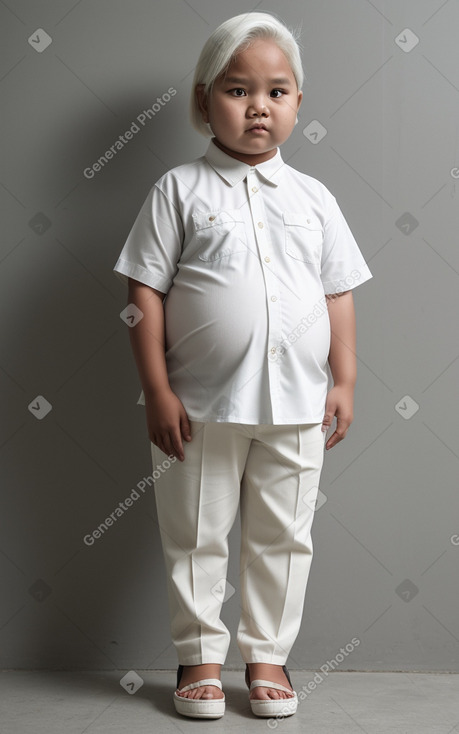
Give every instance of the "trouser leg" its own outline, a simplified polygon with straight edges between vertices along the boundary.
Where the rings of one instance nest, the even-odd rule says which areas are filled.
[[[188,665],[225,662],[231,634],[220,618],[228,564],[228,535],[236,517],[239,501],[241,479],[250,443],[248,433],[236,424],[220,423],[204,423],[191,421],[192,441],[184,444],[185,461],[175,461],[155,483],[156,506],[166,569],[168,598],[172,641],[177,651],[179,664]],[[167,457],[151,443],[154,468]]]
[[[325,436],[319,423],[298,426],[257,426],[242,481],[240,502],[241,518],[241,546],[240,569],[242,611],[237,634],[237,641],[244,663],[261,662],[284,665],[300,629],[307,583],[313,552],[311,530],[324,452]]]

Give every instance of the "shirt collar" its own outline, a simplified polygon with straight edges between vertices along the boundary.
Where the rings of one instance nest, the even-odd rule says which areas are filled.
[[[234,186],[245,178],[251,166],[229,155],[220,149],[211,138],[205,156],[205,158],[214,170],[228,183],[232,186]],[[254,168],[268,183],[277,186],[284,167],[284,163],[279,148],[277,148],[276,155],[270,159],[262,163],[257,164]]]

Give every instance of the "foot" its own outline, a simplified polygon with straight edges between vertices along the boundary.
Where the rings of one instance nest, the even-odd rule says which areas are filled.
[[[220,680],[220,674],[221,664],[203,664],[197,665],[184,666],[183,672],[180,682],[180,689],[191,683],[196,682],[202,679],[212,678],[216,678]],[[193,699],[219,699],[224,697],[223,691],[215,685],[205,685],[181,693],[178,688],[176,693],[180,696]]]
[[[291,698],[294,694],[283,670],[283,666],[264,663],[248,663],[249,671],[250,681],[261,679],[278,683],[292,690],[291,694],[277,689],[261,686],[257,686],[250,691],[249,696],[250,699],[268,699],[275,700],[284,698],[286,699]]]

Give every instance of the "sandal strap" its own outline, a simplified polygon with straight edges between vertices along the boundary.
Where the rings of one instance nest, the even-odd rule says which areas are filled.
[[[178,689],[181,693],[201,686],[208,685],[213,685],[219,687],[222,691],[222,684],[220,680],[215,678],[209,678],[207,679],[203,679],[196,682],[191,683],[187,685],[182,688]]]
[[[275,682],[260,679],[256,679],[251,682],[250,686],[250,690],[258,686],[268,687],[287,692],[293,693],[292,689],[286,687],[282,685]]]

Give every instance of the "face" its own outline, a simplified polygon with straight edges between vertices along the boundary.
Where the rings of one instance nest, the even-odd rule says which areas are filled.
[[[251,165],[255,165],[271,158],[277,153],[276,148],[288,139],[295,125],[296,117],[302,98],[302,92],[298,91],[294,75],[286,57],[279,47],[271,40],[256,39],[247,50],[239,53],[229,67],[226,73],[216,78],[210,97],[205,97],[202,84],[197,86],[196,91],[204,122],[210,123],[216,145],[230,155]]]

